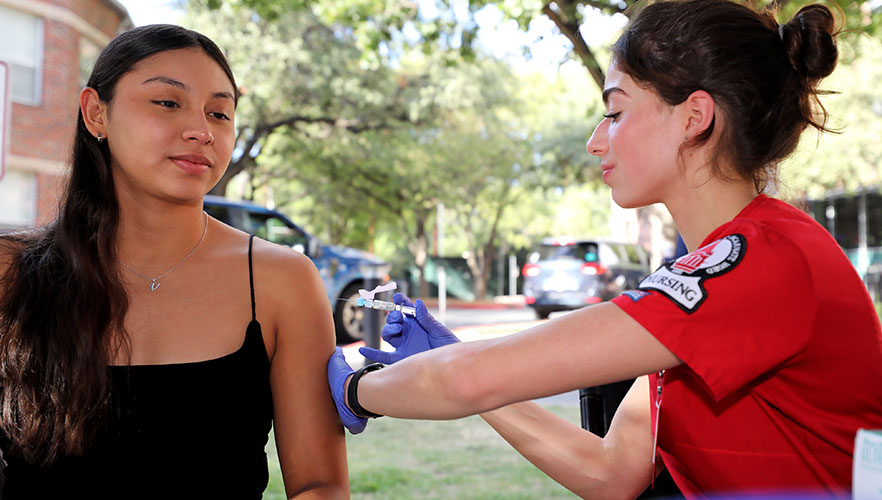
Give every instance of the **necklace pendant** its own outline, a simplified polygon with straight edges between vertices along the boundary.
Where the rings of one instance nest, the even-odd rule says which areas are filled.
[[[154,290],[158,289],[161,284],[155,280],[152,280],[151,284],[149,286],[151,292],[156,291]]]

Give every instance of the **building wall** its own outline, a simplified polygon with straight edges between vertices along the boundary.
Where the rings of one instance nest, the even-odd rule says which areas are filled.
[[[39,17],[43,20],[42,90],[39,105],[29,105],[16,102],[12,104],[9,156],[6,163],[7,169],[30,174],[36,186],[33,202],[34,224],[43,224],[55,217],[58,198],[66,170],[77,117],[79,92],[81,88],[81,45],[87,43],[102,48],[118,33],[130,28],[132,24],[126,11],[115,0],[0,0],[0,5]],[[5,225],[0,219],[0,228]]]

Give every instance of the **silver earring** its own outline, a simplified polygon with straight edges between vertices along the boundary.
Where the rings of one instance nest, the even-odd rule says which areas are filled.
[[[103,142],[105,138],[104,137],[101,133],[98,133],[96,138],[98,143],[102,143]]]

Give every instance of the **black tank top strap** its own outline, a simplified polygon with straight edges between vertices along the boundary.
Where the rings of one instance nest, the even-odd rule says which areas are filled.
[[[256,305],[254,288],[253,267],[252,251],[254,235],[252,234],[249,239],[248,257],[249,265],[249,277],[250,287],[251,301],[252,317],[252,321],[256,321]]]

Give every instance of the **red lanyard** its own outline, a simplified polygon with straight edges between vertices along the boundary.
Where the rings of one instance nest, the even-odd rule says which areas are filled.
[[[655,409],[656,412],[654,429],[653,433],[654,441],[653,446],[652,465],[651,488],[654,488],[654,479],[656,475],[655,471],[658,439],[658,434],[660,415],[660,409],[662,401],[662,395],[665,370],[660,370],[657,375]]]

